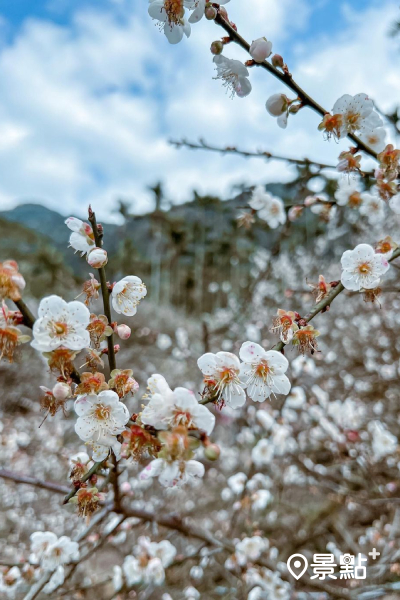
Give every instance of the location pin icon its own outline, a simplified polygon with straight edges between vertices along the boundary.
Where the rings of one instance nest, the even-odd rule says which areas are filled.
[[[292,554],[287,561],[287,566],[288,570],[293,577],[298,580],[303,576],[306,571],[308,567],[308,563],[307,559],[304,555],[300,554]]]

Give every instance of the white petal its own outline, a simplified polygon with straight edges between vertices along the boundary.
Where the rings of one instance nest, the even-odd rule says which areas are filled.
[[[201,356],[197,361],[197,365],[204,375],[212,375],[215,373],[216,365],[216,355],[211,353],[206,353]]]
[[[239,354],[240,359],[245,362],[252,364],[258,362],[265,357],[265,350],[258,344],[254,342],[248,341],[243,343],[240,349]]]

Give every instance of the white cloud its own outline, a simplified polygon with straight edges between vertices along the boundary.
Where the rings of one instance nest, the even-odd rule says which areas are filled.
[[[263,163],[257,159],[248,160],[186,150],[176,151],[167,144],[168,137],[207,138],[210,142],[273,150],[278,153],[333,162],[342,146],[324,142],[316,128],[320,118],[305,109],[291,119],[287,131],[280,130],[264,108],[266,97],[277,91],[285,91],[281,84],[260,69],[251,69],[253,92],[248,98],[230,100],[220,82],[212,79],[214,71],[208,45],[222,33],[215,25],[204,20],[193,28],[192,37],[177,46],[170,46],[148,17],[146,3],[129,3],[123,7],[111,4],[109,10],[79,10],[70,25],[62,27],[45,21],[27,20],[11,44],[0,49],[0,74],[3,95],[0,100],[0,207],[35,197],[64,213],[84,214],[82,206],[92,203],[103,218],[108,216],[115,198],[122,196],[135,199],[135,210],[144,211],[150,207],[146,185],[161,178],[166,181],[169,199],[183,202],[194,187],[202,192],[227,194],[231,185],[245,181],[249,184],[272,180],[286,180],[291,177],[291,168],[279,162]],[[309,0],[233,0],[228,7],[231,17],[249,40],[264,34],[273,41],[275,50],[285,55],[285,49],[295,44],[295,58],[290,66],[297,80],[329,110],[341,93],[367,92],[385,108],[392,106],[399,96],[398,59],[393,41],[387,37],[388,25],[397,16],[395,1],[359,14],[347,10],[341,32],[329,38],[301,38],[314,6]],[[231,44],[225,49],[228,56],[246,58],[242,50]]]

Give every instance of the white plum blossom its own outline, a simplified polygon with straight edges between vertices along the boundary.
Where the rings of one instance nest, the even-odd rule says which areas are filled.
[[[261,489],[254,492],[251,496],[252,510],[257,511],[262,511],[273,501],[273,497],[270,491],[265,489]]]
[[[185,600],[199,600],[201,596],[198,590],[192,586],[187,586],[183,591],[184,596]]]
[[[389,203],[389,205],[392,210],[395,214],[400,214],[400,193],[398,193],[396,194],[390,198]]]
[[[0,591],[1,597],[13,599],[16,598],[18,591],[19,586],[22,580],[21,575],[21,571],[17,566],[13,566],[6,573],[0,572]]]
[[[300,355],[291,362],[291,367],[294,377],[298,377],[299,375],[303,373],[310,376],[315,377],[317,374],[317,368],[314,360],[310,357]]]
[[[252,537],[246,537],[238,543],[236,545],[235,550],[235,554],[239,565],[245,566],[247,562],[253,562],[257,560],[261,556],[263,552],[269,548],[269,544],[268,540],[259,536],[254,536]]]
[[[119,314],[123,314],[126,316],[132,316],[136,314],[139,302],[146,296],[147,292],[146,286],[138,276],[126,276],[114,285],[112,291],[112,305],[115,311]]]
[[[97,461],[103,460],[108,456],[110,446],[118,457],[121,445],[115,437],[123,431],[129,419],[129,412],[125,404],[119,400],[118,394],[111,390],[105,390],[97,394],[79,395],[75,402],[74,408],[79,417],[75,425],[75,431],[81,439],[91,444],[94,450],[93,459]]]
[[[281,199],[268,193],[263,186],[257,186],[253,191],[249,204],[251,208],[257,211],[258,217],[267,222],[269,226],[273,229],[286,222],[286,214],[283,203]]]
[[[69,562],[75,561],[79,559],[79,544],[71,539],[67,536],[63,536],[59,538],[50,532],[36,532],[31,535],[31,550],[34,556],[38,557],[41,567],[45,570],[54,571],[60,566]]]
[[[270,464],[274,454],[274,448],[272,444],[269,440],[265,439],[261,439],[252,450],[252,460],[255,465],[259,467]]]
[[[365,93],[360,93],[354,96],[347,94],[344,95],[335,102],[332,111],[333,115],[342,114],[342,124],[339,135],[343,136],[350,133],[354,133],[358,131],[363,134],[372,132],[377,128],[384,124],[378,114],[374,110],[374,106],[372,101]]]
[[[56,543],[58,539],[55,533],[48,531],[43,532],[36,532],[32,533],[30,537],[31,543],[31,551],[30,562],[34,564],[39,563],[46,552],[50,546]]]
[[[329,415],[341,429],[347,429],[358,430],[362,425],[366,416],[366,412],[365,405],[355,401],[348,396],[343,403],[339,400],[328,403],[327,410]]]
[[[144,424],[153,426],[157,429],[167,429],[174,426],[182,425],[190,429],[197,429],[203,431],[210,436],[215,424],[215,417],[208,408],[198,403],[197,399],[193,393],[185,388],[177,388],[172,392],[168,391],[164,397],[161,393],[156,393],[152,395],[148,404],[143,411],[141,415],[141,420]]]
[[[172,44],[176,44],[180,42],[184,36],[189,37],[191,32],[191,28],[185,16],[185,6],[194,4],[192,1],[182,0],[149,0],[148,14],[154,19],[160,22],[160,26],[168,40]]]
[[[369,223],[374,223],[382,221],[385,217],[385,202],[381,199],[377,193],[365,192],[361,194],[362,199],[362,203],[359,210],[362,215],[367,217]]]
[[[166,487],[179,487],[187,483],[196,478],[203,478],[205,470],[203,464],[195,460],[183,461],[168,461],[161,458],[157,458],[149,463],[145,469],[141,472],[140,477],[141,480],[145,480],[157,477],[160,484]]]
[[[386,142],[386,129],[383,127],[378,127],[370,131],[366,130],[361,132],[359,136],[362,141],[368,146],[375,151],[379,153],[385,148]]]
[[[273,416],[267,411],[265,410],[257,410],[256,417],[257,420],[262,426],[266,431],[270,431],[275,424],[275,420]]]
[[[277,117],[277,122],[279,127],[285,129],[287,126],[287,122],[289,114],[290,101],[286,95],[282,94],[273,94],[266,102],[266,109],[271,116]]]
[[[372,436],[372,446],[373,460],[377,462],[386,456],[387,456],[396,452],[398,445],[398,438],[390,432],[380,421],[372,421],[367,428]]]
[[[202,18],[204,16],[206,4],[207,4],[207,0],[186,0],[184,4],[188,9],[193,11],[189,19],[189,23],[193,24],[199,22]],[[226,4],[231,0],[219,0],[218,4],[222,5]]]
[[[264,36],[253,41],[250,47],[249,52],[252,57],[256,62],[260,63],[270,56],[272,52],[272,42],[267,40]]]
[[[175,547],[172,543],[167,540],[163,540],[160,542],[151,542],[148,546],[148,552],[152,557],[160,559],[162,564],[164,568],[168,567],[173,561],[175,557],[177,552]]]
[[[265,351],[259,344],[249,341],[242,344],[239,354],[240,358],[243,362],[240,368],[240,376],[243,386],[246,390],[248,396],[257,402],[262,402],[271,395],[282,394],[286,395],[290,392],[291,385],[289,380],[285,374],[289,364],[285,356],[281,353],[273,350]]]
[[[238,472],[227,479],[227,483],[229,487],[235,494],[239,494],[242,493],[245,487],[247,480],[247,475],[242,472]]]
[[[388,271],[390,265],[383,254],[376,254],[373,248],[367,244],[360,244],[353,250],[348,250],[343,253],[341,260],[343,270],[341,278],[341,282],[346,289],[353,291],[359,291],[363,289],[373,289],[377,287],[380,281],[380,277]]]
[[[343,206],[347,205],[353,208],[361,206],[362,201],[361,192],[361,188],[359,180],[355,178],[353,179],[343,178],[340,179],[338,187],[334,195],[337,203],[339,206]]]
[[[154,585],[160,585],[164,582],[165,576],[165,572],[161,560],[157,558],[151,558],[148,560],[143,561],[131,555],[125,556],[125,559],[122,568],[123,573],[126,579],[128,586],[133,586],[139,583],[143,583],[147,585],[153,584]]]
[[[69,217],[65,222],[68,228],[73,232],[70,237],[69,244],[76,252],[81,252],[82,257],[95,247],[94,234],[91,226],[87,223],[81,221],[81,220],[74,217]]]
[[[221,351],[215,354],[211,353],[207,353],[203,355],[198,359],[197,363],[204,376],[204,381],[211,391],[216,393],[218,399],[223,400],[232,408],[238,408],[244,405],[246,401],[246,397],[239,377],[240,367],[240,361],[233,353]]]
[[[35,322],[33,328],[33,339],[31,343],[32,347],[41,352],[50,352],[55,350],[61,346],[68,349],[78,351],[90,346],[90,335],[86,328],[89,324],[90,320],[90,313],[88,309],[82,302],[74,301],[67,303],[60,296],[52,295],[42,299],[39,306],[38,313],[38,318]]]
[[[112,580],[113,586],[115,591],[120,591],[122,588],[124,583],[123,580],[123,572],[120,566],[118,565],[114,565],[113,570],[113,576]]]
[[[285,404],[288,408],[296,409],[301,407],[306,401],[306,395],[303,388],[299,386],[296,386],[291,389],[290,393],[287,397]]]
[[[214,78],[223,80],[223,84],[230,92],[232,98],[235,94],[239,97],[244,97],[250,94],[252,87],[248,78],[249,72],[245,65],[237,60],[230,59],[221,55],[216,55],[213,60],[217,69],[217,76]]]

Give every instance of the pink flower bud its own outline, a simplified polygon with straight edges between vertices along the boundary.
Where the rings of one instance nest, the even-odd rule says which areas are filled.
[[[205,448],[204,452],[205,456],[208,460],[213,461],[218,460],[218,459],[220,455],[220,449],[218,445],[216,444],[210,444]]]
[[[62,382],[58,382],[53,388],[52,392],[55,399],[59,401],[62,401],[71,396],[72,394],[70,386],[67,384]]]
[[[283,57],[277,54],[274,54],[271,59],[271,60],[272,65],[276,68],[278,67],[283,69],[284,63]]]
[[[87,260],[88,264],[94,268],[100,268],[106,265],[108,261],[107,254],[105,250],[101,248],[95,247],[89,252],[87,256]]]
[[[281,115],[287,111],[288,107],[288,98],[283,94],[274,94],[267,100],[266,104],[266,108],[269,113],[273,116],[277,117]]]
[[[304,201],[304,205],[307,207],[309,207],[316,203],[318,200],[319,199],[315,196],[307,196]]]
[[[131,328],[125,324],[121,324],[116,327],[116,332],[120,339],[124,340],[128,339],[131,335]]]
[[[299,205],[297,205],[292,207],[291,207],[288,213],[288,217],[289,221],[293,222],[298,219],[301,215],[303,211],[303,207]]]
[[[270,56],[272,52],[272,42],[268,41],[264,36],[252,42],[249,52],[252,57],[256,62],[260,63]]]
[[[213,41],[210,48],[212,54],[217,55],[221,54],[223,50],[224,46],[222,42],[220,41]]]
[[[123,482],[121,485],[121,490],[123,493],[127,493],[131,492],[132,489],[130,483],[128,482]]]
[[[215,8],[211,6],[207,6],[205,10],[205,16],[207,20],[213,20],[216,18],[217,14],[217,12]]]

